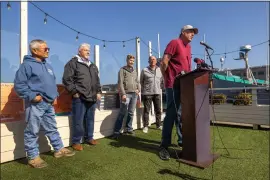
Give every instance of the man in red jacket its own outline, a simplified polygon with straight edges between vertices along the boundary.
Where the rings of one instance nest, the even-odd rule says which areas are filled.
[[[177,75],[191,71],[191,47],[189,43],[193,40],[194,35],[198,33],[198,29],[190,25],[185,25],[181,30],[179,38],[171,40],[167,46],[164,53],[161,64],[160,68],[164,79],[166,91],[167,106],[166,113],[163,124],[161,146],[160,144],[161,150],[159,153],[161,159],[166,160],[170,159],[170,155],[167,148],[171,145],[171,141],[172,129],[175,122],[178,139],[178,145],[182,147],[182,141],[181,124],[180,120],[181,118],[180,91],[180,87],[179,83],[174,83]]]

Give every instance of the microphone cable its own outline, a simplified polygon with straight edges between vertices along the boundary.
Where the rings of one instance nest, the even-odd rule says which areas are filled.
[[[226,151],[228,156],[230,156],[230,154],[224,143],[219,131],[218,126],[216,126],[214,122],[216,121],[216,119],[214,107],[212,103],[213,103],[213,93],[214,95],[213,84],[214,84],[213,81],[212,73],[210,74],[209,75],[209,83],[213,82],[212,83],[211,92],[211,101],[210,105],[212,109],[214,117],[214,120],[212,120],[213,126],[213,136],[212,152],[210,153],[214,153],[215,139],[215,131],[214,127],[216,127],[217,128],[219,137],[223,146]],[[198,116],[200,111],[201,111],[202,106],[206,98],[206,95],[209,94],[209,89],[208,87],[206,91],[205,91],[203,99],[199,109],[195,117],[195,121],[196,120]],[[172,87],[173,95],[173,102],[175,107],[176,113],[176,117],[177,119],[177,115],[178,111],[175,99],[175,95],[173,94],[175,93],[173,88]],[[179,170],[180,170],[181,165],[179,156],[176,149],[172,147],[173,150],[175,151],[177,159],[179,163],[178,171]],[[211,176],[212,180],[213,180],[214,162],[214,158],[212,158],[212,171]],[[176,131],[173,141],[174,143],[177,135],[177,128]],[[180,118],[179,126],[182,123]],[[180,74],[176,76],[175,79],[179,76],[182,74]],[[180,98],[181,100],[181,96],[180,94]],[[178,105],[181,106],[181,104]],[[210,122],[211,124],[211,119]],[[223,155],[222,157],[224,157]],[[181,90],[180,91],[181,93]],[[182,128],[182,125],[181,126]],[[182,134],[182,131],[181,132]]]

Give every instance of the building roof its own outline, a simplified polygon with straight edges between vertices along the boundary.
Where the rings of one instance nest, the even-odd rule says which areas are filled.
[[[266,65],[261,65],[263,66],[255,66],[249,68],[251,69],[257,69],[262,68],[266,68]],[[236,68],[234,69],[230,69],[230,71],[244,70],[247,68]],[[269,65],[268,66],[269,68]]]

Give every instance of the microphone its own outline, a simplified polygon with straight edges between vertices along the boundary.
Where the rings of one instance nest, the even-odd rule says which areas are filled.
[[[214,50],[210,47],[210,46],[205,43],[206,42],[201,41],[200,44],[203,45],[208,49]]]
[[[201,64],[205,63],[205,61],[201,59],[197,58],[194,58],[194,62],[197,64]]]
[[[194,58],[194,62],[197,64],[197,68],[202,68],[200,67],[204,68],[208,68],[208,70],[210,66],[206,63],[205,62],[204,60],[198,58]]]

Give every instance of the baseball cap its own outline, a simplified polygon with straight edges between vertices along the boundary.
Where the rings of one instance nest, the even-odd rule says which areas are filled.
[[[182,32],[186,30],[194,30],[194,33],[197,34],[198,34],[198,29],[190,25],[186,25],[182,27],[181,32]]]

